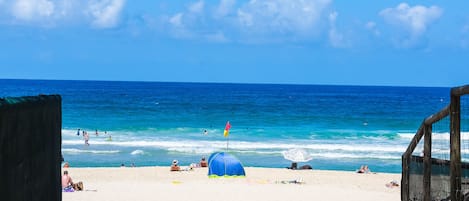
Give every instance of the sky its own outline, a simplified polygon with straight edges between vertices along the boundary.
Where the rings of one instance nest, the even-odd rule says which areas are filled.
[[[353,85],[434,86],[457,86],[469,83],[469,1],[459,0],[372,1],[294,0],[137,0],[0,0],[0,79],[104,80],[194,82],[312,84]]]

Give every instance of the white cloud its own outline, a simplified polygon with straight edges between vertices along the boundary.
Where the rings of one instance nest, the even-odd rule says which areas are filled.
[[[54,27],[63,24],[79,23],[85,19],[84,12],[86,9],[86,5],[87,1],[79,0],[0,0],[4,3],[0,5],[0,17],[2,22],[13,26],[17,25],[21,25],[45,27]]]
[[[197,2],[192,4],[188,7],[188,10],[192,13],[198,14],[203,13],[204,9],[204,1],[201,0]]]
[[[14,2],[12,6],[12,12],[13,16],[20,20],[28,21],[32,21],[37,20],[43,18],[51,17],[53,15],[54,11],[54,7],[55,7],[53,2],[46,0],[19,0],[15,2]]]
[[[92,23],[93,26],[100,28],[110,28],[114,27],[118,24],[119,20],[120,14],[124,6],[125,2],[124,0],[103,0],[99,1],[92,1],[89,5],[89,12],[93,18]]]
[[[183,10],[161,18],[166,23],[167,31],[172,37],[187,39],[196,39],[220,42],[232,41],[223,34],[229,32],[236,36],[236,41],[253,42],[277,42],[292,40],[292,41],[315,40],[321,38],[327,26],[327,12],[332,0],[251,0],[247,2],[238,2],[235,0],[222,0],[210,6],[202,0],[195,0]],[[339,35],[337,31],[333,34]]]
[[[245,26],[249,27],[253,25],[253,18],[252,14],[241,11],[243,10],[238,10],[237,14],[238,14],[239,23],[244,26]]]
[[[465,25],[462,30],[463,33],[469,33],[469,24],[467,25]]]
[[[376,27],[376,23],[372,21],[368,21],[370,22],[367,22],[365,26],[366,28],[371,30],[375,28]]]
[[[169,23],[174,26],[177,27],[181,27],[183,26],[182,21],[183,13],[178,13],[174,15],[174,16],[169,19]]]
[[[334,11],[335,12],[330,13],[329,16],[329,25],[330,23],[329,35],[328,33],[330,43],[332,46],[338,48],[343,47],[347,47],[348,45],[345,41],[343,34],[338,31],[336,27],[336,22],[338,15],[338,13]]]
[[[257,32],[274,32],[285,33],[304,34],[313,31],[319,22],[324,11],[328,7],[331,2],[330,0],[294,0],[296,1],[288,0],[267,0],[263,1],[251,0],[238,9],[238,20],[240,25],[246,29]]]
[[[404,28],[406,30],[410,33],[412,37],[417,37],[423,34],[427,30],[428,26],[441,17],[443,13],[442,9],[436,6],[424,7],[426,6],[417,5],[412,7],[405,3],[400,3],[397,7],[393,8],[387,8],[381,11],[379,15],[383,17],[385,21],[395,26]]]
[[[56,3],[57,7],[58,8],[56,13],[62,17],[69,17],[77,13],[77,10],[82,9],[84,9],[84,6],[80,5],[82,4],[80,0],[63,0]]]
[[[365,24],[365,28],[375,35],[376,36],[380,36],[381,34],[379,30],[377,28],[377,24],[375,22],[371,21],[370,21]]]
[[[226,37],[223,32],[219,31],[218,32],[210,34],[208,34],[205,36],[207,40],[213,42],[222,43],[229,42],[229,41]]]
[[[177,13],[168,17],[163,17],[167,25],[166,29],[171,37],[182,39],[200,39],[213,41],[221,39],[218,35],[208,34],[207,33],[216,32],[210,29],[205,29],[206,26],[205,21],[207,15],[205,7],[205,4],[203,0],[199,0],[190,4],[188,4],[185,10]]]
[[[222,18],[226,16],[231,12],[234,10],[234,5],[235,7],[236,1],[234,0],[221,0],[220,3],[216,9],[214,15],[217,18]]]
[[[119,21],[120,14],[125,4],[125,0],[0,0],[0,7],[6,9],[4,17],[4,22],[13,25],[20,24],[34,26],[58,26],[66,24],[86,24],[90,23],[92,26],[100,28],[108,28],[116,26]]]
[[[195,26],[199,21],[199,19],[203,17],[204,13],[204,1],[201,0],[194,3],[190,4],[187,6],[185,11],[177,13],[168,18],[167,17],[167,21],[173,28],[177,28],[190,27]],[[188,31],[190,30],[185,30]]]
[[[335,24],[336,19],[337,21],[338,13],[335,11],[329,14],[329,21],[331,24]]]
[[[467,25],[464,25],[461,31],[461,42],[460,44],[462,48],[469,48],[469,24],[465,24]]]

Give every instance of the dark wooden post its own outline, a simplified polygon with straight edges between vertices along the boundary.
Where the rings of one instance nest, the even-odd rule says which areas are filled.
[[[451,159],[450,167],[450,171],[451,193],[450,197],[452,201],[462,201],[463,197],[461,191],[461,166],[460,143],[460,97],[455,95],[451,94],[450,115],[450,161]]]
[[[408,201],[409,199],[409,161],[408,155],[404,154],[402,157],[402,169],[401,188],[401,200],[404,201]]]
[[[424,170],[423,177],[424,197],[424,201],[431,201],[431,166],[432,166],[431,162],[431,158],[432,132],[432,125],[425,125],[424,130],[424,155],[423,160]]]
[[[51,201],[58,201],[62,200],[61,180],[61,127],[62,129],[61,97],[57,95],[40,95],[32,97],[0,98],[0,200],[17,201],[29,200],[34,201],[44,200]]]
[[[409,170],[409,166],[411,161],[411,157],[412,153],[424,134],[424,122],[422,122],[422,123],[418,130],[412,139],[406,151],[402,156],[402,168],[401,189],[401,200],[409,200],[410,188],[409,183],[410,175]]]

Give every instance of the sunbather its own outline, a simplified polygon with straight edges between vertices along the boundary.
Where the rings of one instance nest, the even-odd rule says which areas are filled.
[[[367,165],[362,165],[358,171],[357,169],[357,173],[371,173],[371,172]]]
[[[399,183],[396,181],[394,180],[390,182],[385,185],[386,187],[390,188],[399,187]]]
[[[172,164],[171,165],[170,171],[180,171],[180,167],[178,165],[178,161],[177,160],[173,160]]]
[[[206,160],[205,157],[202,157],[201,161],[200,162],[200,167],[207,167],[208,165]]]
[[[73,186],[73,182],[72,178],[68,175],[68,171],[64,171],[64,173],[62,177],[62,187],[63,191],[68,192],[72,192],[74,191]]]

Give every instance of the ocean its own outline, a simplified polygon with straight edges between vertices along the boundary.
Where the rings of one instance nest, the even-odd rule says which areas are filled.
[[[74,167],[117,167],[122,164],[129,165],[133,163],[137,166],[169,166],[172,160],[177,159],[181,165],[189,165],[217,151],[226,151],[236,156],[245,166],[278,168],[290,166],[291,162],[283,157],[283,153],[293,148],[304,149],[313,159],[307,162],[300,162],[299,165],[309,164],[315,169],[340,170],[354,171],[366,163],[372,171],[396,173],[401,172],[401,156],[424,118],[440,110],[449,103],[449,88],[413,87],[347,86],[264,84],[190,83],[149,82],[91,81],[13,80],[0,80],[0,97],[25,96],[43,94],[60,94],[63,100],[62,151],[64,159]],[[86,130],[90,136],[89,145],[85,145],[81,132],[77,135],[77,129]],[[223,136],[223,131],[228,120],[231,125],[228,139]],[[447,133],[440,133],[441,139],[447,139]]]

